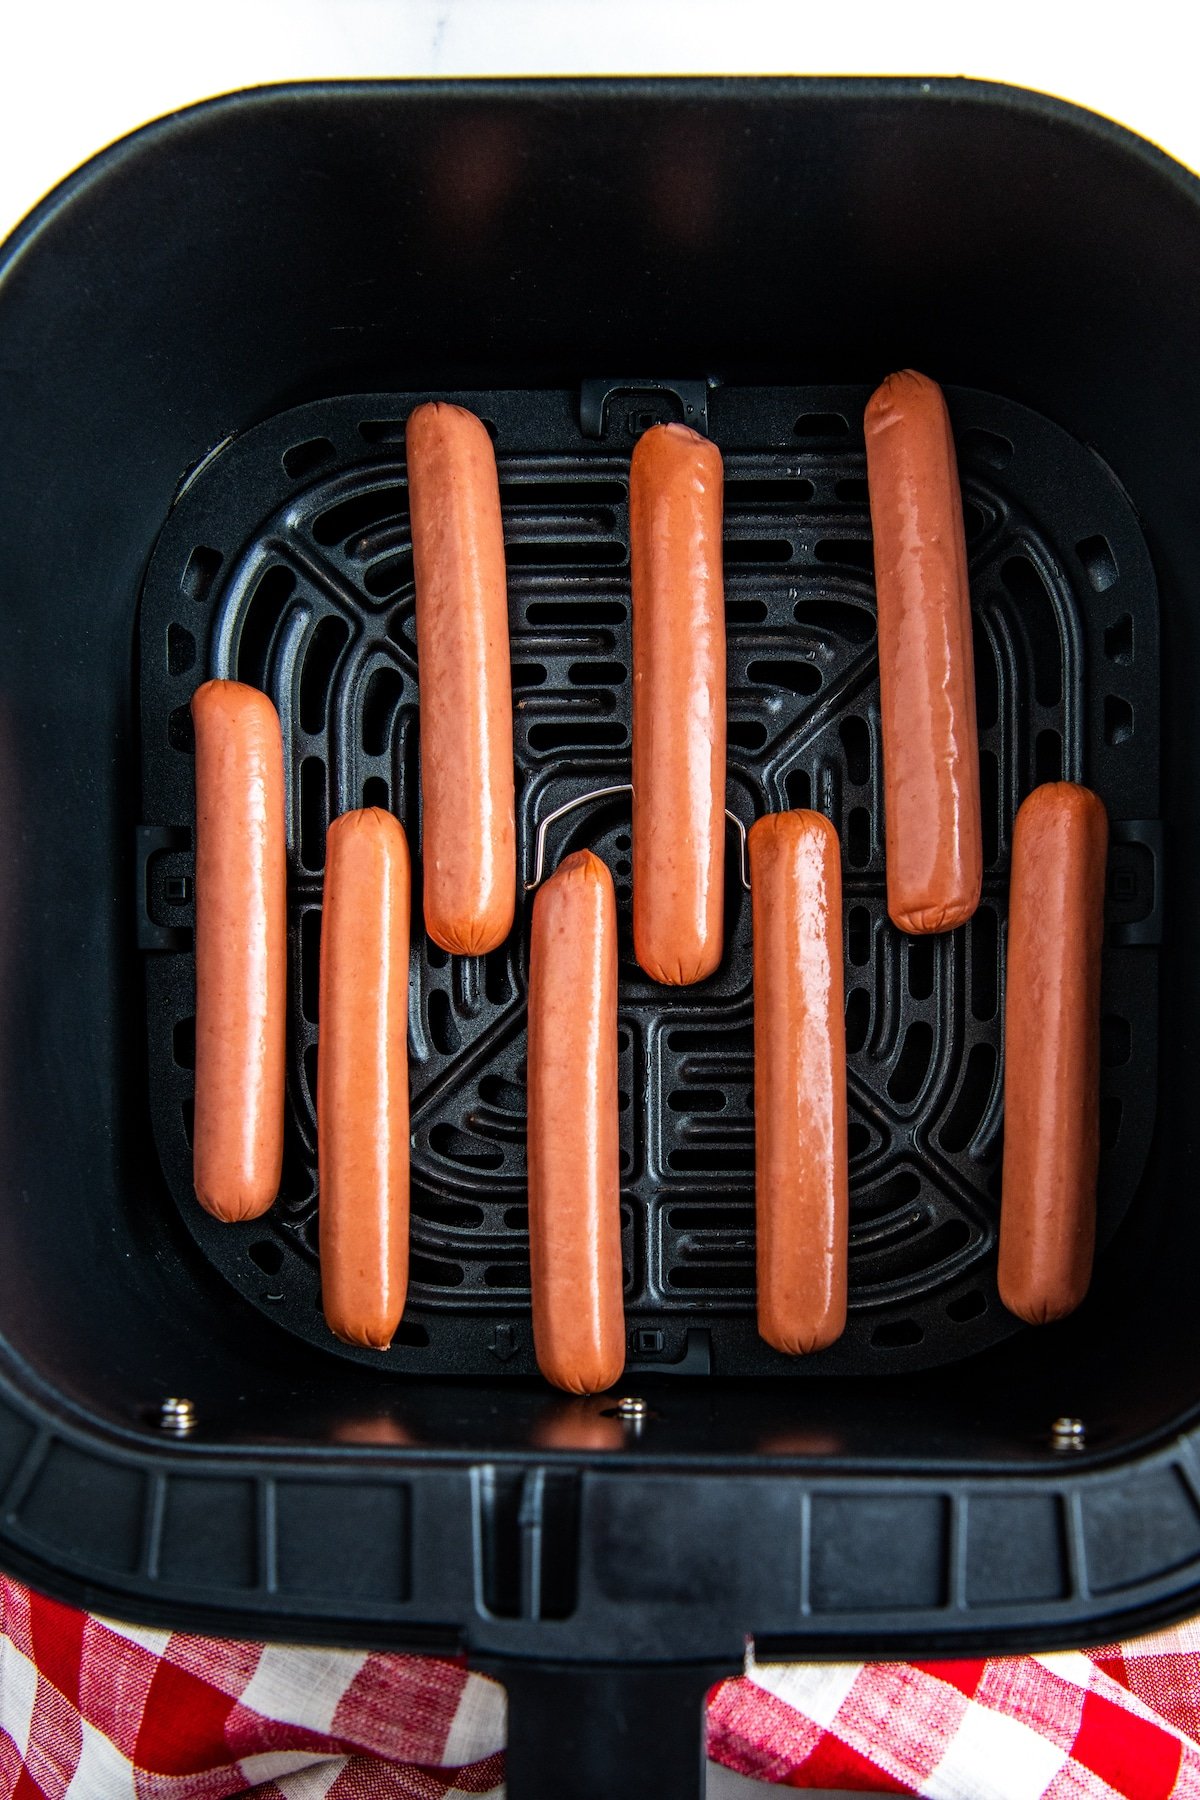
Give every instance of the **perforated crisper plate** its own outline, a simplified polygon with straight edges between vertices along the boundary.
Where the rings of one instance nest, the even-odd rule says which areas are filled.
[[[1104,996],[1100,1242],[1110,1239],[1137,1186],[1153,1123],[1159,906],[1157,597],[1147,552],[1125,494],[1099,459],[1037,414],[980,392],[950,391],[971,553],[986,866],[983,903],[970,925],[940,938],[905,939],[886,920],[874,604],[861,417],[868,390],[616,384],[606,406],[581,409],[579,390],[455,394],[496,436],[508,557],[520,843],[527,874],[536,820],[570,796],[629,777],[628,474],[631,443],[656,418],[703,420],[725,455],[730,805],[747,822],[767,808],[817,805],[837,824],[844,845],[851,1172],[850,1317],[843,1341],[815,1359],[786,1359],[754,1332],[753,1092],[750,914],[730,857],[726,954],[717,976],[689,991],[661,989],[631,959],[628,804],[603,803],[561,822],[552,855],[588,842],[614,869],[622,933],[620,1025],[623,1248],[630,1365],[690,1373],[800,1375],[908,1370],[968,1355],[1017,1328],[997,1302],[994,1271],[1001,1149],[1003,953],[1011,821],[1034,782],[1066,775],[1097,787],[1114,821]],[[412,1087],[412,1253],[409,1307],[390,1353],[349,1350],[327,1334],[319,1308],[314,1112],[323,837],[330,815],[366,803],[393,807],[419,849],[418,696],[402,421],[423,394],[340,397],[291,410],[220,446],[183,485],[151,561],[140,611],[144,810],[140,929],[146,956],[150,1105],[166,1184],[200,1250],[249,1302],[329,1353],[382,1369],[461,1374],[532,1373],[524,1141],[525,997],[529,906],[522,895],[510,944],[482,960],[451,959],[423,938],[416,856],[410,1027]],[[193,1013],[190,694],[209,675],[237,676],[270,692],[282,715],[288,770],[290,1001],[287,1147],[282,1195],[266,1220],[223,1227],[191,1195]]]

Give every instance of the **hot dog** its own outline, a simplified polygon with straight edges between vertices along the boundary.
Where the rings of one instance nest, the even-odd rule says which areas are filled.
[[[286,861],[282,739],[278,717],[268,697],[235,681],[212,680],[198,688],[191,703],[195,742],[196,824],[196,1029],[193,1152],[195,1193],[203,1206],[220,1220],[233,1221],[260,1217],[276,1199],[282,1168],[285,1072],[286,970]]]
[[[722,956],[725,822],[726,662],[722,559],[723,464],[716,445],[685,426],[668,424],[651,427],[639,440],[632,457],[630,487],[633,665],[633,935],[636,960],[653,979],[668,984],[690,984],[714,972]]]
[[[481,420],[458,406],[433,402],[416,407],[406,423],[406,448],[415,581],[420,711],[424,917],[429,937],[452,954],[480,955],[497,947],[511,931],[516,900],[512,699],[505,561],[497,472],[492,443]]]
[[[612,878],[605,864],[587,850],[570,854],[537,893],[533,909],[528,1002],[528,1181],[534,1341],[538,1364],[546,1378],[564,1391],[580,1394],[599,1392],[617,1380],[625,1362],[619,1198],[616,905]]]
[[[328,830],[321,940],[318,1081],[319,1242],[323,1308],[330,1330],[348,1342],[385,1350],[389,1345],[405,1306],[409,1254],[409,1110],[407,1041],[410,887],[409,855],[404,830],[392,815],[374,807],[338,816]]]
[[[848,1183],[840,850],[836,831],[824,816],[812,811],[791,811],[759,818],[748,833],[753,936],[758,1328],[765,1341],[786,1354],[817,1351],[833,1342],[844,1329],[847,1309]]]
[[[865,431],[878,612],[888,909],[894,924],[911,933],[944,932],[968,919],[978,906],[982,877],[981,815],[971,621],[963,515],[953,439],[943,394],[935,383],[912,370],[890,375],[872,396],[866,410]]]
[[[1008,1309],[1029,1323],[1043,1323],[1069,1314],[1085,1296],[1092,1269],[1098,1160],[1100,976],[1108,826],[1104,804],[1093,792],[1067,782],[1038,787],[1019,808],[1013,838],[1005,1008],[1005,1127],[999,1255],[999,1291]]]

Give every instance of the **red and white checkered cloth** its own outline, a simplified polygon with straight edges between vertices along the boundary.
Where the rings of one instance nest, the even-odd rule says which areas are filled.
[[[503,1794],[504,1695],[496,1683],[445,1660],[220,1641],[116,1623],[74,1611],[0,1576],[0,1798],[11,1800],[208,1800],[249,1793],[261,1800],[448,1800]],[[745,1677],[721,1683],[709,1698],[709,1755],[736,1770],[782,1785],[931,1796],[933,1800],[1167,1800],[1200,1800],[1200,1623],[1097,1652],[912,1664],[749,1665]]]

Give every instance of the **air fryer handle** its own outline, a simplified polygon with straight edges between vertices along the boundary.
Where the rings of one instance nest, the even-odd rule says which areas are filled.
[[[740,1671],[727,1665],[573,1666],[502,1662],[487,1669],[504,1683],[508,1693],[507,1800],[668,1800],[702,1800],[705,1789],[705,1696],[713,1683]]]

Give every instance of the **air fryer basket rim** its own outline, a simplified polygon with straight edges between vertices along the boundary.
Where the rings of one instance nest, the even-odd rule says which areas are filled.
[[[1144,160],[1155,177],[1173,182],[1193,204],[1200,190],[1200,177],[1150,139],[1107,115],[1042,90],[968,76],[930,75],[682,75],[648,74],[608,76],[498,76],[390,77],[266,83],[218,94],[162,115],[124,133],[69,172],[19,220],[0,245],[0,281],[57,210],[126,160],[134,149],[153,148],[196,119],[236,110],[248,102],[378,93],[410,93],[467,100],[498,95],[526,99],[546,97],[557,102],[599,94],[643,93],[668,99],[701,99],[723,93],[751,92],[764,102],[801,93],[814,99],[893,98],[911,104],[947,99],[984,108],[1002,107],[1062,124],[1108,141],[1124,153]]]
[[[714,1449],[699,1435],[663,1451],[651,1436],[616,1453],[531,1448],[521,1437],[485,1439],[485,1390],[447,1383],[459,1433],[431,1447],[322,1442],[324,1399],[311,1361],[287,1358],[245,1324],[254,1363],[220,1437],[174,1441],[94,1398],[87,1369],[69,1378],[22,1347],[37,1337],[35,1263],[30,1294],[0,1306],[0,1562],[43,1591],[114,1616],[220,1634],[448,1652],[462,1648],[511,1682],[514,1735],[546,1670],[628,1672],[652,1698],[648,1669],[682,1668],[698,1699],[706,1681],[739,1665],[744,1634],[755,1633],[760,1655],[952,1654],[1075,1645],[1121,1637],[1200,1609],[1200,1400],[1193,1394],[1081,1454],[1031,1444],[1007,1458],[966,1390],[929,1453],[876,1459]],[[98,208],[176,166],[196,182],[188,197],[211,223],[194,147],[249,128],[272,135],[347,104],[403,121],[414,106],[439,119],[496,101],[571,125],[599,109],[651,107],[680,116],[744,107],[763,132],[811,107],[830,117],[882,108],[897,130],[963,119],[981,134],[1002,126],[1127,181],[1176,232],[1161,242],[1179,336],[1200,262],[1200,182],[1157,148],[1115,123],[1043,94],[959,78],[646,78],[290,84],[219,97],[141,128],[71,174],[17,229],[0,255],[0,409],[36,483],[54,481],[55,447],[77,422],[31,418],[47,396],[64,405],[36,315],[61,257]],[[1198,651],[1186,605],[1187,532],[1165,528],[1187,477],[1166,455],[1164,498],[1145,488],[1156,438],[1145,417],[1126,457],[1099,400],[1076,434],[1096,443],[1143,512],[1164,600],[1164,732],[1177,757],[1183,671]],[[108,571],[125,624],[89,650],[100,688],[133,638],[133,595],[152,545],[147,536]],[[188,461],[169,466],[169,420],[129,475],[160,524]],[[35,578],[15,505],[0,500],[0,556],[13,553],[13,613]],[[1193,1066],[1178,1026],[1194,978],[1180,964],[1179,995],[1164,994],[1164,1042],[1178,1042],[1178,1083]],[[227,432],[326,391],[319,366],[308,387],[224,416]],[[267,1400],[289,1390],[312,1431],[272,1433]],[[116,1344],[108,1380],[153,1394],[168,1368],[129,1371]],[[134,1219],[133,1238],[164,1264],[182,1251],[153,1221]],[[1172,893],[1188,892],[1194,856],[1184,831],[1170,842]],[[85,729],[126,731],[120,708],[80,697]],[[890,1408],[900,1419],[942,1388],[897,1382]],[[350,394],[404,384],[362,378],[347,352],[334,391]],[[184,1320],[198,1329],[224,1291],[200,1279]],[[24,744],[20,676],[31,672],[15,655],[10,730]],[[71,441],[97,459],[107,453],[104,418]],[[62,1055],[20,1014],[29,1054]],[[505,1402],[528,1420],[538,1397],[517,1382]],[[1193,378],[1181,362],[1178,401],[1157,380],[1163,406],[1183,408]],[[0,787],[2,816],[22,817],[10,783]],[[987,1446],[980,1456],[955,1455],[956,1433]],[[157,1275],[143,1298],[150,1307],[174,1291]],[[1160,1157],[1146,1184],[1179,1184]],[[1096,333],[1120,321],[1097,296]],[[1048,276],[1044,302],[1054,307],[1065,273]],[[763,1544],[796,1546],[792,1559],[764,1557]],[[159,278],[151,257],[135,273],[150,289]],[[192,463],[223,435],[210,428]],[[60,562],[75,555],[67,521]],[[887,157],[870,176],[887,185]],[[552,343],[546,362],[570,360]]]

